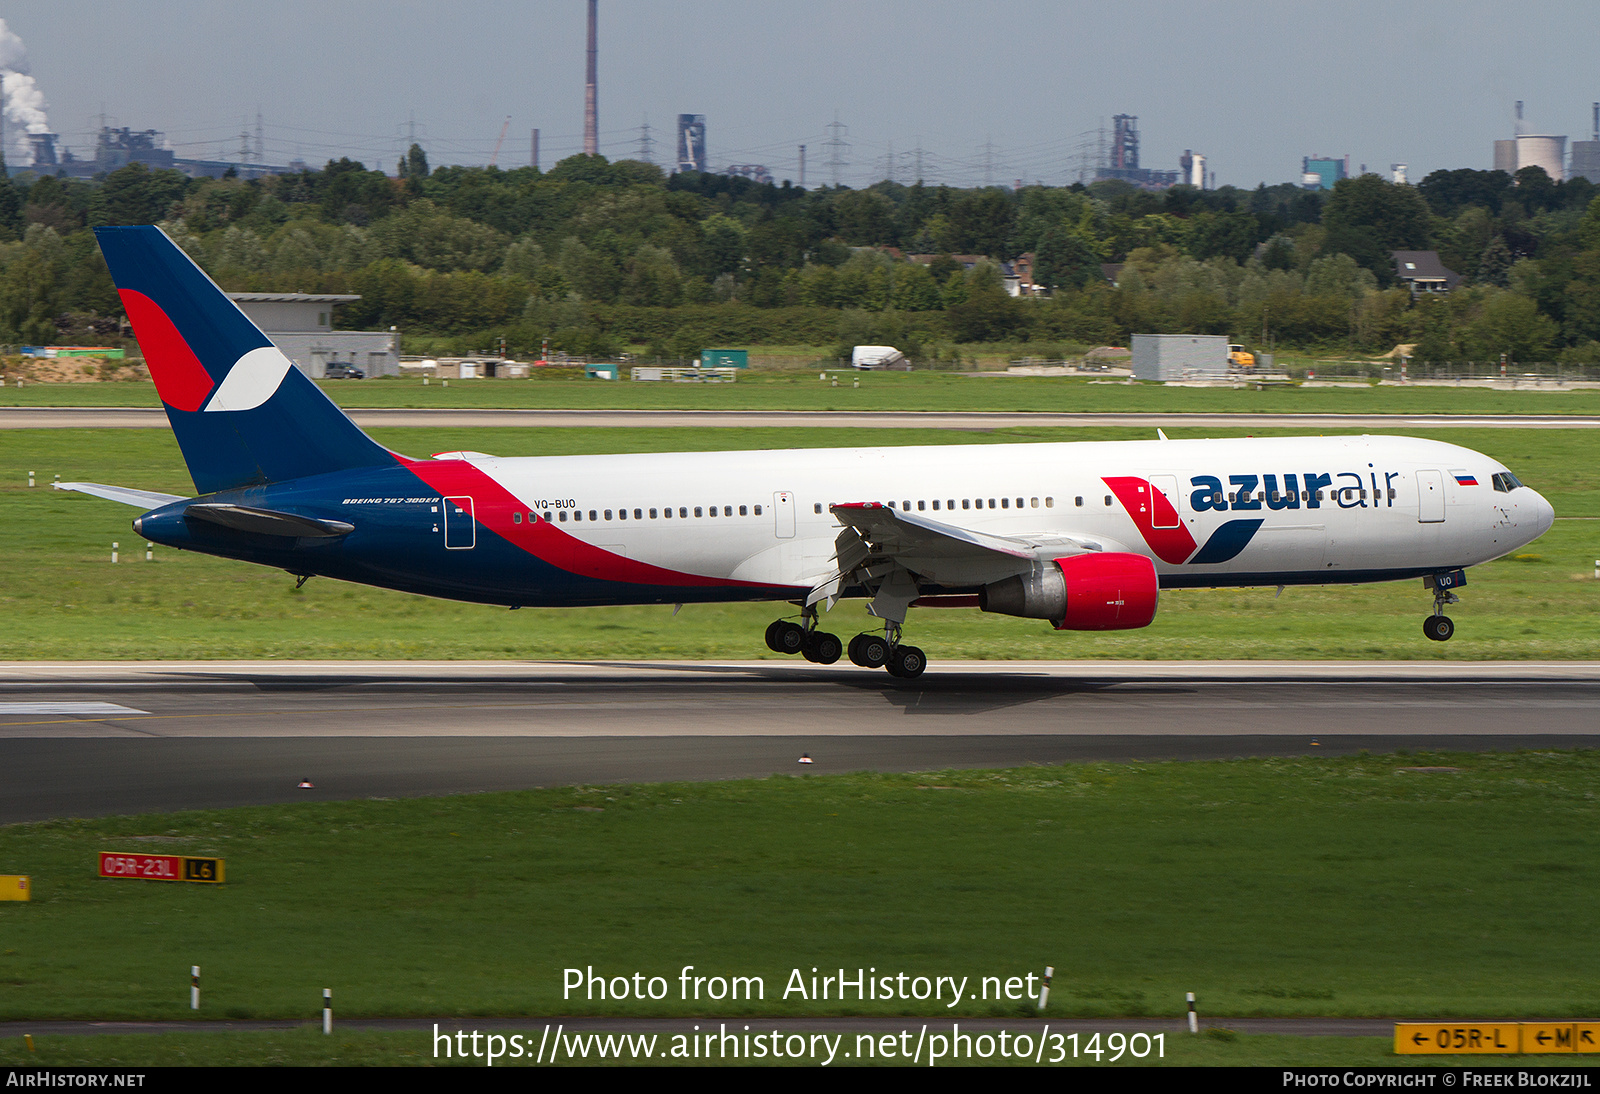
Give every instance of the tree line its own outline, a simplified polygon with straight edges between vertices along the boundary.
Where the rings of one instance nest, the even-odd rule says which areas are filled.
[[[0,181],[0,342],[106,341],[123,333],[120,303],[88,229],[107,224],[159,224],[226,289],[360,293],[337,317],[345,329],[400,328],[408,346],[440,350],[488,345],[501,336],[524,353],[547,338],[557,350],[605,354],[631,344],[661,356],[689,354],[706,345],[889,342],[926,357],[972,342],[1123,344],[1134,331],[1224,334],[1249,344],[1372,353],[1415,342],[1417,361],[1557,360],[1600,362],[1600,205],[1588,180],[1553,181],[1540,169],[1436,171],[1413,187],[1369,175],[1339,181],[1328,194],[1292,186],[1144,191],[1116,179],[1075,186],[965,189],[883,182],[864,189],[793,187],[578,155],[547,169],[431,168],[415,145],[393,178],[347,158],[292,175],[198,180],[133,164],[91,181],[25,174]],[[1452,293],[1415,299],[1395,279],[1392,250],[1434,250],[1464,281]],[[1003,290],[1000,265],[1027,253],[1045,297],[1014,299]]]

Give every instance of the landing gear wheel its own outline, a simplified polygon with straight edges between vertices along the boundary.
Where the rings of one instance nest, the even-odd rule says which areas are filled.
[[[890,675],[902,679],[914,679],[920,676],[926,668],[927,663],[925,655],[919,647],[901,644],[891,652],[885,666]]]
[[[791,654],[802,652],[806,639],[805,631],[799,626],[784,620],[776,620],[768,627],[766,633],[766,642],[769,648],[778,653]]]
[[[1448,640],[1452,637],[1454,630],[1454,625],[1449,617],[1441,615],[1432,615],[1425,618],[1423,628],[1425,636],[1430,640],[1443,642]]]
[[[867,668],[878,668],[885,665],[889,656],[889,647],[882,635],[870,633],[861,633],[851,640],[848,649],[849,658],[853,664]]]
[[[801,651],[807,660],[818,664],[829,665],[838,661],[843,651],[842,643],[837,636],[826,632],[813,631],[806,637]]]

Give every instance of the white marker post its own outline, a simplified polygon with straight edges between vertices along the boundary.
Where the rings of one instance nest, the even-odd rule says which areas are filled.
[[[191,1010],[198,1010],[200,993],[199,982],[200,966],[191,966]]]
[[[1195,998],[1195,992],[1188,992],[1186,997],[1188,1009],[1188,1022],[1190,1033],[1198,1033],[1198,1025]]]
[[[325,988],[323,992],[323,1031],[325,1035],[331,1034],[332,1022],[331,989]]]
[[[35,488],[35,472],[31,469],[28,473],[28,484],[29,488]]]
[[[112,545],[111,562],[115,565],[118,561],[118,553],[119,543],[114,541]]]
[[[1042,1011],[1046,1008],[1053,971],[1053,967],[1047,965],[1038,1001],[1038,1009]]]
[[[146,552],[145,561],[153,561],[153,544],[147,541],[146,546]]]

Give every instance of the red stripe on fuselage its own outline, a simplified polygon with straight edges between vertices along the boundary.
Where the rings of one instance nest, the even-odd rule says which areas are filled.
[[[191,412],[201,410],[215,383],[174,324],[159,305],[143,293],[128,289],[120,289],[119,294],[162,401],[175,409]]]
[[[1181,564],[1193,554],[1197,546],[1193,537],[1183,524],[1176,510],[1165,495],[1144,479],[1130,476],[1102,478],[1134,521],[1142,537],[1160,559],[1170,564]],[[1167,527],[1158,528],[1154,526],[1157,518]]]
[[[443,496],[472,496],[475,518],[481,526],[538,558],[575,575],[602,580],[644,585],[691,587],[722,587],[787,590],[785,586],[684,573],[621,557],[568,534],[545,519],[518,524],[511,521],[512,511],[526,511],[523,503],[483,470],[464,460],[414,460],[399,456],[401,463]]]

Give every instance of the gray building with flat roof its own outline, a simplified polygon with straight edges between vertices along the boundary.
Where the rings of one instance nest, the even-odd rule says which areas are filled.
[[[333,329],[333,310],[336,305],[361,299],[357,294],[321,294],[228,292],[229,296],[240,308],[299,369],[314,380],[325,377],[327,366],[335,363],[361,369],[367,377],[399,375],[399,339],[397,331],[371,332]]]

